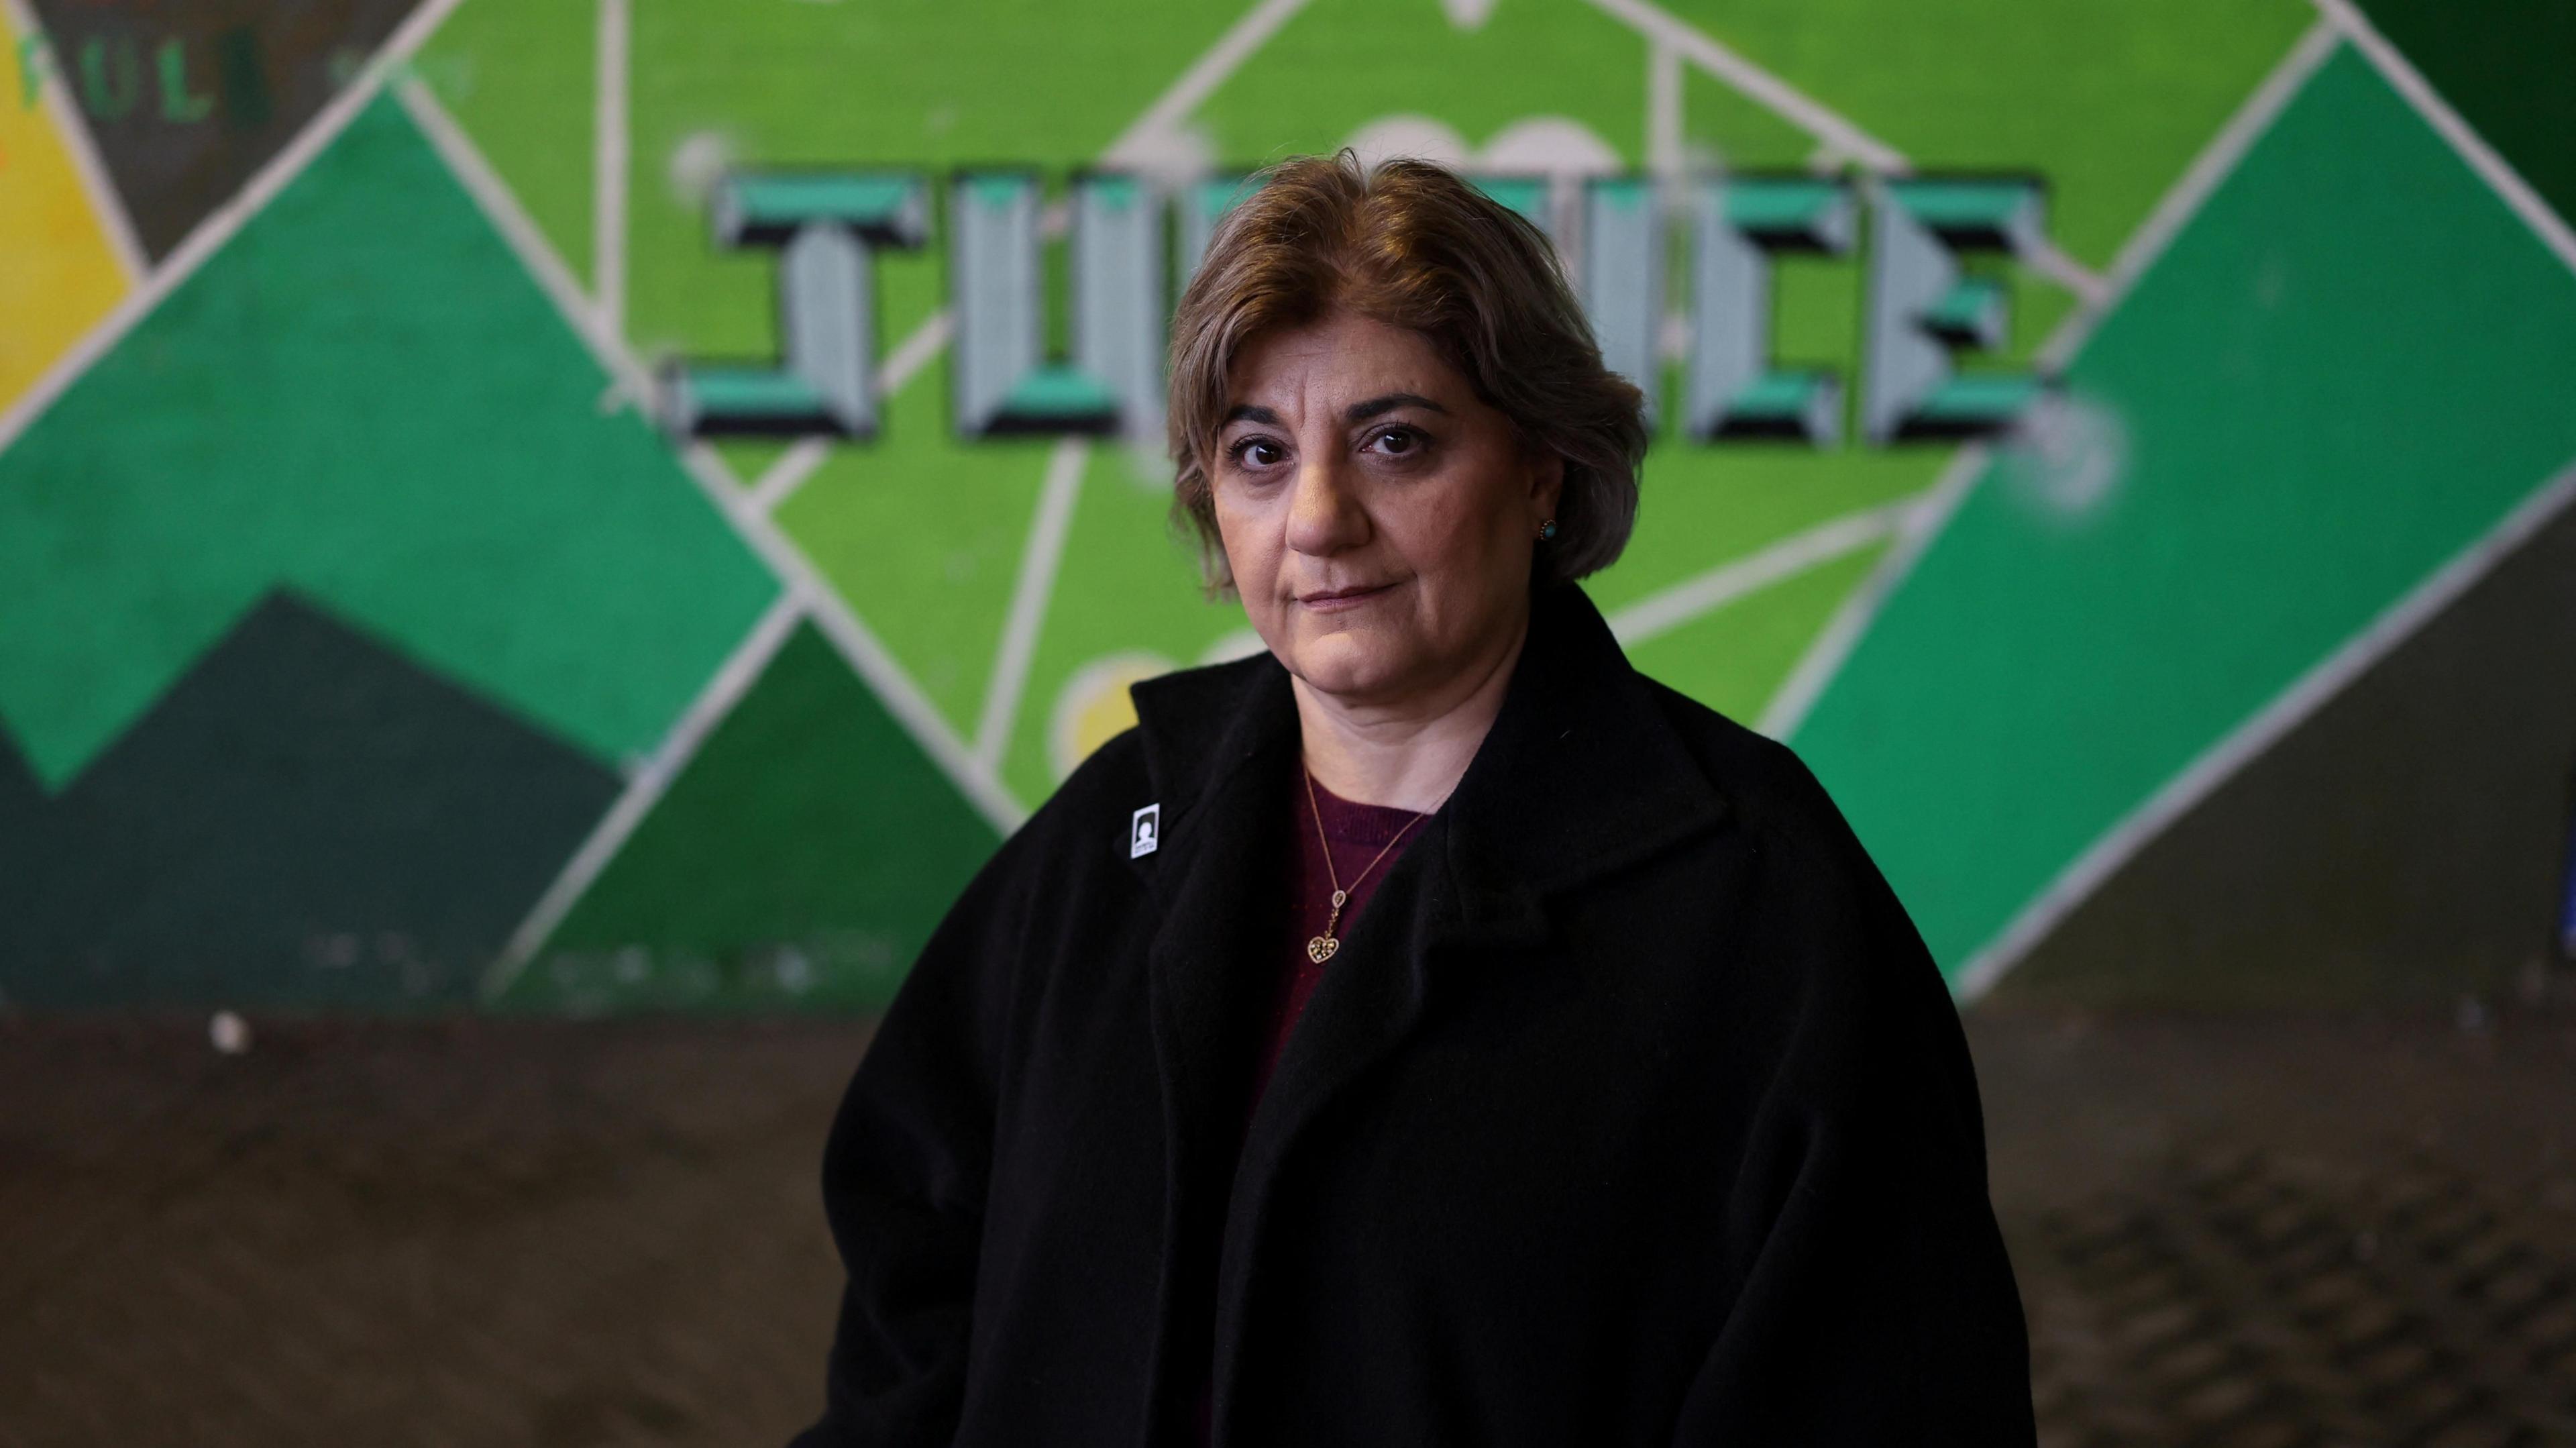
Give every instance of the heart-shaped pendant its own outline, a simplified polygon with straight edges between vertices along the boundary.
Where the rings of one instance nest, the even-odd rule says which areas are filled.
[[[1330,936],[1319,936],[1310,939],[1306,948],[1311,960],[1320,964],[1332,957],[1338,949],[1339,940]]]

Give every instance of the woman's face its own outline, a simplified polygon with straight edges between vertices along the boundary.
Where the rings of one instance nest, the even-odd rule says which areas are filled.
[[[1432,696],[1491,667],[1524,625],[1535,532],[1555,512],[1562,462],[1525,453],[1505,415],[1485,404],[1419,333],[1337,311],[1312,324],[1261,336],[1239,353],[1228,375],[1228,408],[1208,470],[1219,537],[1251,624],[1275,656],[1308,687],[1350,704],[1389,705]]]

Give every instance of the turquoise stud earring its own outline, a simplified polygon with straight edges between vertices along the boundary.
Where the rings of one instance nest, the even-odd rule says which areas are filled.
[[[1539,540],[1543,542],[1553,540],[1558,531],[1556,522],[1551,518],[1542,522],[1538,534]]]

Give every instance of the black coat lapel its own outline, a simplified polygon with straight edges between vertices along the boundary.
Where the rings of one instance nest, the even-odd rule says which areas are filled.
[[[1160,1365],[1151,1398],[1157,1410],[1173,1401],[1171,1374],[1187,1382],[1204,1368],[1214,1328],[1218,1244],[1258,1032],[1276,982],[1269,936],[1280,917],[1277,812],[1285,807],[1297,746],[1295,713],[1285,670],[1265,656],[1218,670],[1191,671],[1136,686],[1141,713],[1165,726],[1147,730],[1149,777],[1163,811],[1162,844],[1136,863],[1156,900],[1159,915],[1147,951],[1148,1005],[1162,1095],[1166,1176]]]
[[[1272,1182],[1294,1149],[1299,1133],[1414,1031],[1438,976],[1471,972],[1476,960],[1545,944],[1545,894],[1658,852],[1717,822],[1725,809],[1580,588],[1564,584],[1534,593],[1531,631],[1494,725],[1451,799],[1388,869],[1293,1029],[1235,1163],[1222,1160],[1244,1101],[1259,1023],[1276,983],[1286,864],[1277,851],[1298,755],[1296,710],[1285,670],[1269,657],[1152,680],[1135,688],[1155,784],[1165,793],[1165,842],[1154,870],[1166,913],[1151,948],[1150,973],[1174,1192],[1167,1223],[1177,1273],[1165,1286],[1204,1291],[1201,1263],[1214,1266],[1215,1421],[1225,1423]],[[1188,1302],[1166,1300],[1184,1325],[1203,1331]],[[1221,1202],[1223,1238],[1203,1236]]]

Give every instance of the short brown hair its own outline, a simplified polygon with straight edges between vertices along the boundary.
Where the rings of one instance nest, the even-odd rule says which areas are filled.
[[[1177,308],[1171,335],[1167,423],[1176,476],[1173,523],[1194,533],[1212,593],[1232,587],[1215,518],[1207,460],[1227,407],[1227,373],[1239,351],[1262,333],[1311,321],[1337,308],[1423,334],[1482,400],[1511,419],[1525,445],[1554,452],[1565,464],[1555,537],[1538,549],[1533,578],[1580,578],[1614,562],[1634,529],[1638,471],[1648,440],[1640,389],[1609,369],[1543,232],[1445,167],[1399,158],[1365,168],[1348,148],[1332,157],[1294,157],[1266,169],[1218,227]]]

